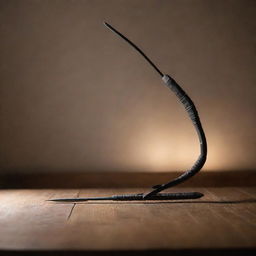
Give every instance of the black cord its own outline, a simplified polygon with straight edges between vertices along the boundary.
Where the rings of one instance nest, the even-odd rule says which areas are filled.
[[[102,23],[113,32],[122,38],[127,42],[137,51],[143,56],[154,69],[158,72],[161,77],[163,77],[163,74],[151,60],[146,56],[144,52],[131,41],[126,37],[114,28],[109,24],[105,22]]]
[[[181,175],[175,179],[165,184],[153,186],[153,191],[143,195],[144,200],[149,197],[155,195],[161,191],[179,184],[185,181],[196,174],[203,166],[206,160],[207,154],[207,143],[204,131],[203,130],[198,113],[195,106],[193,102],[185,92],[176,82],[176,81],[169,76],[162,73],[156,66],[145,54],[145,53],[126,37],[114,28],[108,23],[104,22],[104,26],[105,25],[113,32],[122,38],[127,42],[144,57],[155,70],[159,73],[163,80],[169,88],[173,91],[185,108],[197,132],[200,144],[200,154],[197,160],[191,168]]]
[[[192,101],[182,88],[178,85],[174,79],[167,75],[164,75],[149,58],[133,43],[110,25],[105,22],[104,23],[107,27],[122,38],[127,42],[144,57],[155,70],[161,75],[162,79],[169,88],[173,91],[180,101],[184,106],[197,132],[200,144],[200,154],[197,160],[191,168],[181,175],[175,179],[165,184],[153,186],[153,190],[150,192],[145,194],[123,195],[116,195],[108,197],[81,198],[72,198],[52,199],[48,201],[73,202],[93,200],[119,200],[123,201],[138,200],[165,200],[194,199],[199,198],[203,196],[203,194],[196,192],[174,193],[158,193],[164,190],[179,184],[185,181],[196,174],[203,166],[206,160],[207,154],[207,144],[206,139],[199,117],[198,113],[194,104]]]
[[[144,195],[142,194],[126,194],[122,195],[116,195],[100,197],[84,198],[69,198],[51,199],[46,201],[63,202],[73,202],[94,201],[101,201],[105,200],[122,201],[137,201],[144,200]],[[199,198],[203,196],[203,194],[198,192],[184,192],[180,193],[162,193],[155,195],[150,196],[147,200],[174,200],[191,199],[195,199]]]

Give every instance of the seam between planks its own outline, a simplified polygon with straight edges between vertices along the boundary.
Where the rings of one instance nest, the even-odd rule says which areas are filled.
[[[70,219],[76,205],[76,203],[74,203],[67,218],[68,221]],[[78,198],[80,193],[80,190],[79,190],[76,197]]]

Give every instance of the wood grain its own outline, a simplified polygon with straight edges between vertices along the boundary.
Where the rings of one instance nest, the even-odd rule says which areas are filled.
[[[256,246],[256,188],[250,187],[231,187],[229,188],[197,188],[196,190],[204,193],[205,197],[195,200],[158,202],[160,201],[134,202],[107,202],[63,203],[50,202],[45,200],[58,197],[76,197],[117,194],[122,193],[140,192],[144,189],[97,189],[65,190],[1,190],[0,195],[0,251],[16,250],[20,251],[29,250],[63,250],[98,251],[120,251],[177,250],[233,250],[238,249],[255,250]],[[176,188],[171,191],[194,191],[196,188]]]

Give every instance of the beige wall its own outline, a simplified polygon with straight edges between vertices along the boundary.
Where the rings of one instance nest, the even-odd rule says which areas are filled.
[[[175,171],[190,167],[200,152],[195,132],[182,107],[171,93],[163,85],[159,77],[139,55],[102,25],[102,21],[106,20],[126,35],[143,49],[156,63],[164,73],[172,75],[188,93],[197,105],[209,143],[209,155],[205,170],[253,170],[256,164],[255,115],[256,76],[255,69],[256,60],[255,49],[256,1],[243,0],[239,1],[184,0],[170,1],[135,0],[95,1],[40,1],[36,0],[26,1],[1,0],[0,7],[0,160],[1,172],[28,171],[120,171]]]

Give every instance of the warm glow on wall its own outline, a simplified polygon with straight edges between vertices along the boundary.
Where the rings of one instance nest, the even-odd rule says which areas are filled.
[[[140,159],[142,160],[142,164],[146,165],[147,166],[152,170],[167,170],[172,164],[173,166],[172,160],[175,155],[175,150],[170,147],[166,141],[159,140],[151,141],[153,140],[149,140],[142,144],[143,145],[138,145],[138,147],[136,151],[139,151],[137,155],[140,155]]]
[[[157,127],[156,125],[154,129],[152,129],[145,127],[142,132],[138,132],[133,135],[133,141],[129,145],[129,151],[131,153],[126,156],[130,159],[130,163],[134,163],[136,168],[146,171],[161,171],[165,172],[172,171],[182,171],[186,169],[190,168],[197,158],[199,153],[199,148],[197,140],[196,134],[193,130],[192,125],[190,125],[187,130],[185,129],[170,132],[166,127]]]
[[[208,141],[208,157],[202,171],[254,170],[256,165],[255,120],[255,82],[254,14],[238,12],[219,6],[218,12],[211,12],[208,7],[191,9],[189,5],[183,5],[176,13],[167,0],[156,10],[154,5],[144,5],[138,1],[137,12],[133,12],[134,4],[129,1],[120,2],[116,1],[115,8],[106,1],[102,1],[100,11],[96,2],[91,1],[90,8],[82,8],[66,1],[60,11],[59,3],[54,7],[42,1],[29,2],[28,7],[25,2],[20,5],[3,5],[1,19],[4,28],[0,31],[0,47],[1,51],[0,66],[1,87],[0,100],[1,104],[0,137],[0,173],[69,171],[73,172],[100,171],[150,171],[154,172],[183,171],[190,168],[199,155],[199,149],[197,137],[183,107],[143,59],[128,46],[108,32],[102,25],[102,21],[109,18],[109,22],[115,24],[143,49],[163,71],[173,75],[175,79],[191,97],[197,106]],[[131,10],[120,13],[118,8]]]

